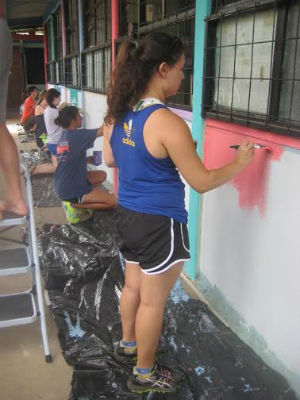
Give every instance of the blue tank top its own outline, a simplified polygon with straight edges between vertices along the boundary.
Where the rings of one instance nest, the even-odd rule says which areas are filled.
[[[187,223],[187,212],[185,208],[185,187],[173,162],[170,157],[161,159],[153,157],[146,148],[143,136],[143,128],[149,116],[158,109],[163,108],[167,108],[162,104],[156,104],[143,109],[139,111],[131,111],[119,122],[115,124],[110,141],[116,165],[119,169],[119,184],[118,201],[121,206],[130,210],[143,213],[166,216],[183,223]]]

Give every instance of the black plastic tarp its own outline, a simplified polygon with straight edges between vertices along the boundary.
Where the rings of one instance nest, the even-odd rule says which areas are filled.
[[[40,175],[33,175],[31,180],[32,184],[33,195],[34,207],[61,207],[61,199],[57,195],[54,188],[54,181],[53,174],[42,174]],[[34,149],[28,152],[20,152],[20,158],[21,162],[27,167],[35,166],[43,164],[52,163],[51,156],[49,158],[49,154],[40,150]]]
[[[39,233],[39,249],[46,285],[49,292],[50,308],[57,325],[59,339],[66,362],[74,368],[70,400],[98,400],[103,399],[175,400],[236,400],[251,399],[259,400],[293,400],[297,398],[284,378],[269,367],[200,301],[191,298],[183,288],[179,280],[172,291],[166,307],[163,331],[159,348],[159,359],[166,365],[185,372],[186,378],[180,390],[173,394],[164,395],[155,393],[140,395],[131,393],[127,388],[126,384],[130,371],[114,360],[112,356],[114,343],[121,338],[121,330],[119,310],[119,300],[124,282],[123,268],[124,264],[118,249],[118,237],[113,228],[113,212],[97,212],[92,219],[81,224],[55,226],[45,225]]]

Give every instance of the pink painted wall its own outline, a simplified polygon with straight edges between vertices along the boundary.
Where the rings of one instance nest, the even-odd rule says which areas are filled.
[[[245,170],[229,183],[239,192],[239,204],[241,208],[250,210],[257,206],[262,217],[265,213],[267,200],[267,190],[268,174],[270,163],[279,161],[283,152],[283,143],[290,144],[290,147],[300,148],[300,140],[277,135],[275,134],[247,128],[236,125],[207,119],[206,123],[204,149],[204,163],[208,169],[212,169],[219,168],[233,161],[235,156],[235,150],[230,148],[231,145],[240,144],[244,140],[254,141],[255,143],[267,145],[265,147],[255,150],[254,160]]]
[[[300,251],[299,243],[300,231],[300,188],[298,171],[300,170],[300,140],[236,125],[207,119],[204,130],[204,162],[208,168],[217,168],[234,160],[235,150],[229,148],[230,144],[240,144],[245,138],[268,146],[264,149],[255,150],[254,161],[238,176],[227,184],[203,195],[200,221],[199,284],[201,291],[222,317],[229,323],[231,328],[263,358],[272,367],[288,378],[293,387],[300,392],[300,343],[299,339],[300,323],[299,306],[300,302],[299,279]]]

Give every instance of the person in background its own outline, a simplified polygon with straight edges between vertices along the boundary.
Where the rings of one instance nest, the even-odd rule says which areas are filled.
[[[35,109],[35,115],[36,137],[36,141],[38,148],[42,148],[46,145],[47,137],[47,132],[44,119],[44,112],[48,105],[46,98],[47,94],[46,89],[39,94],[39,99],[37,105]],[[56,165],[47,163],[49,164],[36,165],[31,167],[30,171],[31,175],[48,174],[53,174],[56,169]]]
[[[86,161],[87,156],[86,151],[92,147],[96,138],[103,135],[103,128],[95,129],[78,129],[82,127],[82,118],[77,107],[73,106],[65,106],[59,113],[58,117],[56,118],[55,123],[64,129],[62,136],[57,147],[57,153],[58,165],[54,176],[55,184],[55,189],[59,197],[64,201],[76,204],[77,208],[83,208],[103,210],[111,210],[116,206],[117,202],[115,195],[107,191],[94,187],[104,182],[107,174],[103,171],[88,171]]]
[[[23,113],[25,100],[27,99],[28,95],[27,93],[22,93],[21,96],[20,114],[20,117],[22,117]]]
[[[36,129],[35,133],[36,139],[36,143],[39,148],[43,148],[46,143],[47,136],[47,132],[44,119],[44,112],[48,105],[46,98],[47,92],[47,90],[44,90],[40,92],[36,108],[35,109],[35,123]]]
[[[185,206],[185,190],[180,174],[196,191],[203,193],[223,185],[243,170],[252,160],[254,153],[254,144],[246,141],[239,147],[231,163],[219,169],[207,170],[197,154],[190,130],[184,120],[169,110],[165,104],[165,98],[176,94],[184,77],[184,68],[185,60],[183,44],[179,38],[162,32],[153,32],[143,37],[137,47],[134,42],[122,42],[112,75],[107,98],[108,108],[104,128],[104,157],[106,165],[119,168],[119,179],[118,206],[116,210],[116,227],[123,242],[120,249],[126,261],[125,287],[122,293],[120,305],[123,338],[115,347],[114,357],[125,364],[134,366],[133,371],[128,381],[128,387],[132,392],[145,393],[150,391],[166,393],[175,392],[180,386],[184,375],[162,365],[156,361],[156,351],[160,338],[166,301],[170,291],[179,277],[185,262],[190,259],[187,224],[188,216]]]
[[[36,86],[28,86],[27,88],[27,92],[28,96],[25,101],[22,115],[21,119],[21,123],[26,132],[28,132],[35,127],[35,115],[36,99],[38,95],[38,90]]]
[[[57,150],[57,145],[62,135],[63,129],[55,124],[55,120],[58,116],[59,111],[58,109],[61,99],[61,95],[59,91],[53,88],[47,90],[46,99],[48,105],[44,112],[44,119],[47,132],[47,146],[52,156],[53,165],[57,165],[57,155],[56,148]]]
[[[6,106],[9,77],[12,59],[12,38],[8,27],[5,20],[0,15],[0,87],[1,89],[0,104],[0,165],[4,174],[6,185],[6,198],[0,201],[0,219],[3,219],[3,212],[12,212],[21,216],[27,215],[28,212],[28,208],[24,200],[21,188],[20,175],[20,168],[18,150],[13,138],[8,130],[6,126]]]

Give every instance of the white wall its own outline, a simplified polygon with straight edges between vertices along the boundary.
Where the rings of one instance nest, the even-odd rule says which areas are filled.
[[[250,210],[240,208],[239,193],[232,185],[228,184],[204,195],[201,222],[201,252],[199,265],[203,281],[206,277],[209,282],[200,284],[210,300],[227,321],[232,321],[230,307],[242,318],[232,328],[247,339],[247,334],[252,347],[268,362],[286,376],[300,392],[300,314],[299,310],[300,300],[299,284],[300,280],[300,187],[299,183],[300,159],[300,151],[285,148],[279,161],[269,163],[268,184],[265,213],[263,217],[257,208]]]
[[[104,95],[94,93],[90,92],[84,92],[84,113],[86,128],[96,128],[102,126],[107,107],[106,100],[106,96]],[[113,183],[113,169],[106,166],[103,159],[103,163],[100,169],[107,172],[107,180],[111,183]],[[103,138],[98,138],[95,143],[94,148],[98,150],[103,150]]]

